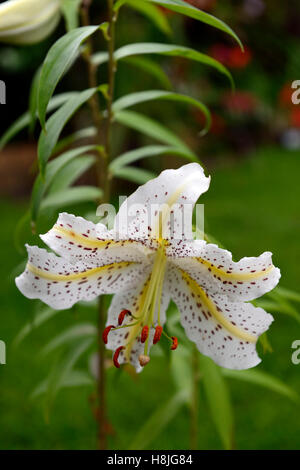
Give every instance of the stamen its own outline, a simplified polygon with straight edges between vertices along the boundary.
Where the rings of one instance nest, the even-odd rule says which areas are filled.
[[[139,358],[139,362],[141,366],[142,367],[143,367],[149,363],[150,361],[150,357],[146,355],[140,355]]]
[[[104,343],[107,344],[108,340],[108,335],[111,329],[116,327],[114,325],[111,325],[107,326],[104,330],[102,334],[102,338]]]
[[[113,362],[116,368],[120,368],[120,363],[119,365],[118,359],[120,352],[124,349],[126,348],[123,346],[121,346],[117,348],[113,356]]]
[[[174,336],[172,336],[171,339],[172,339],[172,343],[171,350],[176,350],[178,346],[178,338]]]
[[[123,322],[126,315],[131,315],[131,312],[128,310],[124,309],[124,311],[123,309],[119,315],[118,320],[118,324],[119,326],[122,325]]]
[[[155,330],[155,332],[153,340],[153,344],[155,344],[159,342],[160,341],[163,329],[162,326],[158,325]]]
[[[147,325],[143,327],[141,334],[141,343],[145,343],[148,337],[149,333],[149,328]]]

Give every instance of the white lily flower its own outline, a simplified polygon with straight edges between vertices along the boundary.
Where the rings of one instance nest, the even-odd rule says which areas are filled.
[[[15,44],[32,44],[40,41],[47,37],[54,30],[58,23],[60,18],[60,12],[61,0],[8,0],[0,5],[0,41]]]
[[[208,189],[210,181],[205,175],[200,165],[192,163],[175,170],[164,170],[159,176],[140,187],[122,205],[116,218],[114,230],[108,231],[102,223],[96,225],[82,218],[63,213],[50,231],[40,238],[61,257],[36,247],[28,247],[29,260],[25,272],[16,279],[17,286],[24,295],[33,299],[39,299],[56,309],[67,309],[80,300],[91,300],[102,294],[115,293],[108,314],[108,321],[103,336],[108,348],[114,351],[114,363],[118,368],[121,363],[130,362],[139,370],[149,361],[149,349],[159,341],[166,319],[166,311],[171,297],[181,311],[181,321],[187,335],[197,346],[200,352],[210,357],[220,366],[236,369],[245,369],[257,365],[260,361],[256,351],[256,343],[260,335],[267,330],[273,320],[272,316],[248,302],[266,293],[276,286],[280,277],[280,270],[272,265],[271,253],[267,252],[258,257],[245,258],[233,263],[231,253],[205,241],[191,239],[192,215],[190,209],[186,217],[185,208],[194,206],[200,195]],[[171,349],[177,349],[177,338],[171,337]],[[132,216],[127,225],[126,218],[130,212]],[[175,236],[179,226],[180,237]],[[124,239],[125,228],[128,235]],[[179,223],[184,220],[182,229]]]

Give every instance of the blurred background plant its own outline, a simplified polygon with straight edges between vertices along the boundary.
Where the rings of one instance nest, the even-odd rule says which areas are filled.
[[[159,142],[174,143],[175,135],[189,146],[213,176],[211,191],[200,200],[206,204],[206,231],[233,252],[237,259],[246,255],[256,256],[267,249],[274,252],[274,263],[281,267],[283,276],[280,288],[256,302],[274,315],[276,321],[259,346],[263,362],[256,370],[238,372],[221,369],[196,351],[187,343],[178,321],[178,311],[173,304],[168,308],[169,326],[180,338],[179,351],[171,357],[162,343],[149,367],[138,377],[127,367],[121,372],[113,370],[109,352],[106,360],[109,422],[106,431],[110,448],[132,449],[231,448],[299,448],[298,429],[299,413],[298,394],[300,383],[299,367],[291,363],[291,343],[299,337],[298,289],[299,227],[299,170],[300,128],[299,107],[291,103],[291,82],[300,78],[299,55],[299,30],[300,8],[297,1],[282,4],[260,0],[223,1],[219,0],[192,0],[188,3],[223,20],[233,28],[245,46],[244,54],[233,38],[221,31],[160,6],[138,7],[133,1],[121,8],[117,23],[116,50],[126,44],[142,43],[179,44],[208,54],[229,69],[234,78],[236,90],[232,92],[227,78],[211,67],[172,55],[131,55],[119,61],[115,87],[115,98],[147,89],[163,89],[197,97],[211,109],[212,125],[207,136],[198,135],[205,125],[204,112],[171,103],[141,103],[115,123],[112,150],[114,156],[150,143],[153,137]],[[8,364],[0,368],[1,408],[0,448],[97,448],[97,395],[95,387],[98,365],[95,353],[97,304],[81,304],[66,312],[56,312],[39,303],[26,300],[16,290],[13,279],[24,267],[23,243],[38,244],[38,236],[31,231],[28,200],[37,171],[36,161],[38,130],[32,119],[28,137],[29,116],[18,119],[28,108],[30,87],[32,111],[35,91],[32,79],[52,44],[66,32],[63,19],[56,32],[42,43],[25,47],[2,45],[0,49],[1,79],[7,83],[7,105],[1,119],[3,149],[0,156],[2,232],[2,315],[0,336],[8,345]],[[98,193],[80,190],[80,186],[95,186],[94,156],[84,147],[88,155],[72,160],[49,185],[48,194],[34,228],[36,233],[43,233],[51,227],[62,208],[76,214],[94,214]],[[179,166],[183,160],[165,152],[161,157],[140,159],[117,174],[112,189],[112,200],[116,203],[118,194],[126,194],[164,168]],[[76,142],[89,147],[95,136],[88,107],[81,109],[65,128],[55,154],[62,154]],[[61,96],[53,107],[61,106],[70,90],[86,89],[86,64],[83,56],[59,84],[55,93]],[[98,34],[95,39],[101,82],[107,82],[105,40]],[[94,25],[108,20],[106,2],[94,0],[89,11]],[[164,123],[174,134],[166,134],[153,121]],[[137,112],[152,118],[143,122]],[[68,15],[68,21],[76,24],[76,16]],[[57,159],[50,160],[54,173]],[[13,233],[19,251],[12,243]]]

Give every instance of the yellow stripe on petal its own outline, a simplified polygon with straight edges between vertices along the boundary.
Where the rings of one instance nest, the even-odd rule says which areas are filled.
[[[57,225],[55,225],[52,230],[56,232],[58,237],[66,238],[82,246],[92,248],[120,247],[131,245],[138,242],[131,240],[122,240],[116,241],[111,239],[105,240],[101,240],[89,238],[88,236],[84,236],[79,234],[74,231],[63,228]]]
[[[120,262],[116,263],[113,263],[99,267],[88,269],[84,271],[81,271],[77,273],[67,274],[55,274],[42,269],[38,268],[30,263],[27,264],[26,269],[35,275],[44,279],[54,281],[65,281],[78,280],[86,278],[99,273],[116,269],[121,269],[128,266],[137,263],[133,262]]]
[[[252,343],[256,343],[257,337],[248,333],[234,325],[226,318],[218,308],[213,301],[209,296],[199,285],[199,284],[184,271],[180,269],[182,278],[186,283],[191,291],[197,296],[198,296],[208,309],[211,314],[217,323],[223,326],[225,329],[236,337],[244,341]]]
[[[252,281],[267,276],[275,267],[272,265],[264,270],[245,273],[241,273],[226,271],[214,265],[209,261],[202,258],[197,257],[193,258],[207,268],[210,272],[218,277],[234,281]]]

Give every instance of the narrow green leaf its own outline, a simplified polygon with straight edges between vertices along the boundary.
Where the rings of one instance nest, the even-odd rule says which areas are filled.
[[[113,112],[117,113],[129,107],[142,103],[149,101],[158,100],[165,100],[169,101],[182,102],[193,106],[201,110],[204,115],[206,122],[204,129],[201,133],[202,135],[208,132],[211,124],[211,115],[209,110],[204,104],[197,100],[186,95],[166,91],[158,90],[149,90],[140,92],[132,93],[122,97],[113,103]]]
[[[86,386],[93,385],[94,381],[91,376],[87,373],[83,371],[77,370],[70,370],[63,379],[60,384],[60,389],[67,388],[72,388],[82,386]],[[49,378],[48,378],[42,382],[36,387],[31,396],[32,400],[46,393],[49,385]]]
[[[90,36],[99,29],[99,26],[88,26],[72,30],[58,40],[50,49],[43,64],[41,74],[38,95],[38,112],[40,121],[43,128],[45,127],[45,122],[46,110],[49,102],[58,83],[62,77],[68,70],[73,63],[79,52],[79,49],[82,43]]]
[[[117,122],[127,127],[131,128],[157,140],[161,142],[178,148],[189,153],[192,152],[183,141],[176,135],[164,126],[158,122],[142,114],[135,112],[126,110],[116,113],[114,117]],[[196,154],[194,158],[197,158]]]
[[[74,149],[68,151],[56,158],[47,165],[44,178],[39,174],[36,179],[33,188],[31,199],[31,219],[35,221],[36,220],[41,202],[44,195],[51,185],[59,172],[71,161],[75,158],[86,153],[95,149],[95,146],[85,146]]]
[[[45,167],[48,160],[50,158],[57,143],[61,132],[66,124],[73,115],[84,103],[88,101],[97,90],[95,87],[78,93],[70,99],[58,110],[51,116],[47,122],[47,132],[42,129],[38,144],[38,155],[40,170],[43,176],[45,172]]]
[[[115,177],[129,181],[131,181],[138,184],[143,184],[157,176],[156,174],[150,171],[143,169],[132,167],[124,167],[117,169],[114,173]]]
[[[286,288],[280,287],[278,287],[273,291],[279,294],[279,296],[281,296],[289,300],[295,301],[296,302],[300,302],[300,293]]]
[[[159,8],[144,1],[140,0],[138,2],[135,0],[126,0],[126,5],[134,9],[142,14],[148,18],[159,30],[168,35],[171,35],[172,32],[167,18],[164,14]]]
[[[86,139],[97,136],[97,131],[96,127],[90,126],[90,127],[82,129],[81,129],[62,139],[60,139],[53,151],[54,154],[58,154],[62,152],[64,150],[72,145],[73,143],[78,141],[82,139]]]
[[[93,166],[96,160],[95,156],[84,155],[79,158],[72,160],[65,166],[61,170],[53,181],[49,190],[49,194],[52,194],[56,192],[67,188],[71,186],[85,173]]]
[[[28,335],[40,326],[60,312],[59,310],[55,310],[47,307],[48,308],[44,308],[39,312],[35,315],[33,321],[26,323],[19,332],[16,337],[14,341],[14,346],[16,347],[20,345]]]
[[[41,72],[41,67],[39,67],[35,74],[31,85],[29,101],[29,113],[30,117],[29,132],[33,133],[35,127],[37,116],[37,105],[38,93],[39,83]]]
[[[48,411],[62,385],[66,379],[69,375],[74,366],[78,360],[86,351],[91,345],[94,339],[89,338],[77,344],[69,350],[67,354],[62,356],[62,360],[59,360],[49,377],[46,404]]]
[[[181,350],[176,354],[171,354],[171,372],[174,383],[177,391],[184,393],[184,395],[190,399],[192,393],[193,381],[191,364],[190,355],[190,351],[184,348],[180,347]]]
[[[197,161],[193,153],[185,152],[178,148],[169,146],[152,145],[143,147],[133,150],[127,152],[114,159],[109,168],[112,173],[123,167],[141,159],[150,157],[154,156],[171,155],[176,155],[191,161]]]
[[[224,377],[243,381],[257,385],[265,388],[280,394],[296,402],[300,401],[297,392],[275,377],[261,370],[245,370],[241,371],[226,369],[222,369],[222,373]]]
[[[79,324],[70,327],[65,330],[54,338],[43,348],[41,352],[41,356],[45,356],[52,352],[61,346],[66,344],[74,340],[78,340],[78,338],[89,337],[95,337],[96,339],[97,333],[97,328],[93,324],[89,323],[82,323],[84,324]]]
[[[200,21],[204,23],[214,27],[228,34],[234,38],[242,49],[242,45],[240,40],[234,31],[225,23],[221,20],[189,4],[182,0],[145,0],[147,1],[164,7],[170,10],[184,15]]]
[[[102,195],[102,191],[96,187],[90,186],[77,186],[79,187],[74,187],[63,190],[47,196],[43,201],[41,205],[41,210],[49,209],[50,208],[54,209],[59,208],[70,205],[79,203],[92,201],[96,201],[100,199]]]
[[[50,409],[59,390],[68,384],[74,386],[74,381],[70,379],[70,374],[72,378],[72,371],[73,367],[81,356],[85,353],[92,343],[93,339],[89,338],[84,341],[76,344],[76,346],[69,349],[68,353],[61,356],[54,366],[50,373],[48,378],[33,391],[31,397],[35,398],[45,391],[46,395],[45,403],[46,407],[46,415],[48,416]]]
[[[79,24],[79,10],[81,2],[81,0],[62,0],[61,8],[62,10],[63,15],[65,19],[67,31],[70,31],[76,28],[78,28]]]
[[[6,131],[3,135],[0,140],[0,150],[2,150],[7,143],[12,140],[13,137],[24,129],[30,125],[31,119],[30,112],[26,112],[15,121]],[[61,106],[63,104],[68,100],[77,95],[74,91],[61,94],[55,95],[50,101],[46,112],[50,112]]]
[[[172,90],[172,85],[168,76],[162,68],[162,67],[152,60],[144,57],[129,57],[125,59],[125,62],[135,67],[140,69],[155,78],[162,86],[168,90]]]
[[[186,394],[183,390],[174,395],[165,403],[156,410],[151,413],[150,417],[143,426],[137,433],[133,441],[129,446],[128,450],[142,450],[147,448],[155,438],[156,439],[159,435],[176,415],[182,407],[182,406],[186,404],[187,398]]]
[[[181,57],[186,59],[195,61],[214,68],[226,76],[229,80],[233,88],[234,86],[232,75],[226,67],[216,60],[207,55],[190,48],[178,45],[158,43],[134,43],[122,47],[117,50],[114,55],[115,60],[118,61],[135,55],[156,54],[166,56],[170,56]],[[102,64],[108,61],[108,54],[103,52],[93,55],[93,62],[96,66]]]
[[[229,392],[226,384],[222,375],[221,368],[216,365],[211,359],[203,355],[199,355],[199,367],[203,383],[207,401],[210,409],[211,415],[219,435],[226,450],[232,449],[233,441],[233,431],[234,423],[233,412]]]

